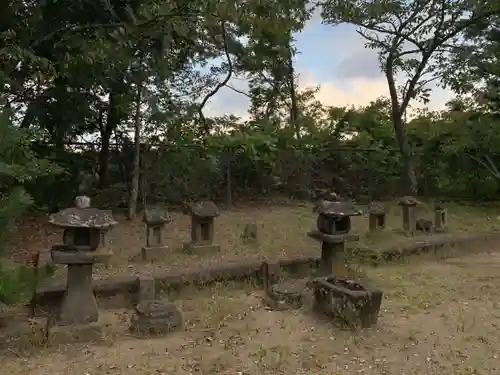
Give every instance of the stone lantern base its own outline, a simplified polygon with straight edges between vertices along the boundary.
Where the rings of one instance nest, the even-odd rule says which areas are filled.
[[[53,264],[64,264],[68,266],[67,281],[67,286],[60,309],[59,315],[55,322],[58,325],[76,325],[97,322],[99,314],[98,313],[97,303],[93,292],[92,281],[92,271],[94,263],[105,263],[113,254],[97,251],[82,252],[84,251],[64,251],[56,246],[51,250]]]

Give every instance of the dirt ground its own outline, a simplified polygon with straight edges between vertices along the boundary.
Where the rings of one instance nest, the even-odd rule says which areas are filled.
[[[123,374],[131,375],[170,374],[244,374],[249,375],[272,374],[343,374],[347,375],[362,374],[384,375],[389,374],[500,374],[500,318],[498,292],[500,277],[500,252],[438,261],[422,261],[406,265],[394,265],[363,270],[385,293],[379,323],[376,328],[356,333],[336,329],[326,320],[319,319],[306,311],[275,312],[265,310],[261,305],[260,292],[249,289],[245,291],[219,287],[197,292],[190,300],[186,297],[175,301],[185,320],[185,331],[158,338],[134,339],[124,334],[129,311],[102,312],[103,319],[109,322],[107,342],[103,345],[68,345],[50,349],[38,349],[29,353],[9,351],[0,356],[0,374],[19,375],[29,373],[33,375],[61,374],[82,375]]]
[[[172,222],[167,225],[164,237],[169,249],[162,258],[156,261],[144,262],[139,257],[141,247],[145,245],[145,228],[140,214],[136,221],[128,221],[123,216],[115,215],[119,223],[108,235],[108,248],[114,255],[109,265],[97,265],[94,270],[94,279],[100,279],[119,274],[151,274],[173,270],[195,270],[200,267],[223,263],[263,260],[271,261],[288,257],[307,256],[316,257],[319,253],[319,245],[305,234],[315,226],[316,217],[313,213],[311,204],[304,203],[291,206],[280,206],[236,207],[229,211],[223,211],[220,217],[216,218],[215,241],[222,246],[219,252],[189,254],[182,250],[182,244],[190,241],[190,218],[180,213],[172,213]],[[14,232],[9,245],[9,253],[12,259],[18,262],[25,262],[28,257],[40,250],[48,250],[50,246],[59,243],[62,237],[60,231],[47,225],[47,218],[25,220]],[[423,233],[414,237],[407,237],[401,233],[402,222],[401,211],[396,202],[389,202],[390,212],[387,218],[387,228],[384,232],[374,235],[368,233],[368,216],[353,217],[352,232],[361,234],[361,240],[350,245],[362,247],[385,247],[429,237]],[[500,229],[499,206],[494,204],[487,206],[468,206],[448,204],[450,233],[476,232],[487,232]],[[247,223],[257,223],[259,240],[257,245],[246,245],[242,243],[240,236]],[[66,268],[59,265],[55,278],[48,283],[60,283],[64,281]],[[427,204],[420,208],[419,217],[432,218],[432,204]]]

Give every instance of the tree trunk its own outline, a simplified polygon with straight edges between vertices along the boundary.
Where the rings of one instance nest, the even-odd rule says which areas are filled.
[[[113,131],[118,127],[120,120],[120,112],[118,106],[118,93],[113,90],[110,94],[106,124],[100,128],[101,135],[101,148],[99,152],[99,187],[104,188],[108,185],[110,148],[110,141]]]
[[[404,171],[405,193],[409,195],[418,195],[418,185],[415,168],[413,162],[411,155],[410,148],[404,130],[404,123],[401,114],[397,114],[393,113],[392,119],[397,143],[402,157]]]
[[[132,176],[128,210],[128,220],[134,220],[137,213],[137,204],[139,192],[140,172],[140,163],[141,141],[141,103],[142,83],[137,85],[137,91],[135,100],[136,108],[134,119],[134,156]]]
[[[410,148],[405,132],[404,125],[403,116],[405,116],[409,101],[411,92],[408,92],[402,103],[399,102],[393,67],[394,63],[394,57],[391,53],[386,60],[386,71],[385,73],[388,84],[389,91],[391,102],[391,117],[395,133],[395,137],[402,157],[404,172],[404,176],[405,193],[409,195],[417,195],[418,191],[418,184],[415,169],[411,155]],[[412,87],[408,89],[412,91],[415,84],[415,82],[411,83]]]
[[[295,79],[293,62],[293,58],[290,43],[288,46],[288,63],[289,67],[288,74],[288,83],[290,88],[291,108],[290,116],[291,124],[294,128],[296,136],[299,141],[301,139],[299,117],[299,111],[297,101]]]

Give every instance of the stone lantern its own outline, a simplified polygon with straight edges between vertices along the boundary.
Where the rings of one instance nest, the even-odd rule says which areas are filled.
[[[53,264],[66,264],[68,267],[66,292],[63,299],[59,316],[57,322],[60,325],[81,324],[98,322],[98,310],[92,287],[92,269],[94,263],[106,263],[112,254],[99,250],[101,237],[117,223],[109,212],[90,207],[90,198],[83,196],[75,198],[75,207],[65,209],[50,216],[49,223],[64,230],[63,239],[63,244],[52,247],[51,252]]]
[[[351,224],[351,217],[361,215],[351,202],[336,200],[338,201],[322,201],[315,207],[315,211],[318,215],[317,222],[317,230],[308,233],[309,236],[322,241],[322,248],[320,266],[321,276],[313,279],[309,285],[314,291],[315,306],[320,311],[339,320],[342,324],[352,327],[367,327],[376,323],[383,293],[377,289],[366,287],[355,281],[347,278],[344,258],[345,242],[358,240],[359,236],[350,234]]]
[[[350,234],[351,226],[351,217],[361,215],[361,212],[355,208],[351,202],[338,200],[336,201],[329,201],[323,200],[315,207],[314,212],[318,213],[317,224],[317,229],[308,233],[309,236],[322,242],[321,263],[320,268],[322,273],[326,275],[332,273],[332,266],[336,266],[336,268],[342,269],[344,265],[344,256],[345,242],[359,240],[359,236]]]

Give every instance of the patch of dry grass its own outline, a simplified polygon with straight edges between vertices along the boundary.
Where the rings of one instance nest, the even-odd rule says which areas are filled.
[[[261,304],[261,293],[250,288],[238,291],[221,285],[198,292],[192,297],[174,301],[183,314],[185,321],[185,330],[169,336],[139,340],[129,337],[126,333],[128,311],[103,312],[103,318],[108,324],[108,341],[103,345],[68,345],[53,349],[41,350],[29,357],[20,352],[15,358],[10,352],[0,357],[0,372],[11,375],[82,374],[96,375],[111,374],[143,375],[150,374],[242,374],[249,375],[272,374],[343,374],[347,375],[362,374],[497,374],[500,370],[500,318],[497,286],[500,280],[500,254],[483,254],[434,262],[425,262],[364,269],[366,276],[383,289],[385,294],[378,326],[358,333],[336,330],[329,321],[316,318],[306,310],[281,312],[265,310]]]

